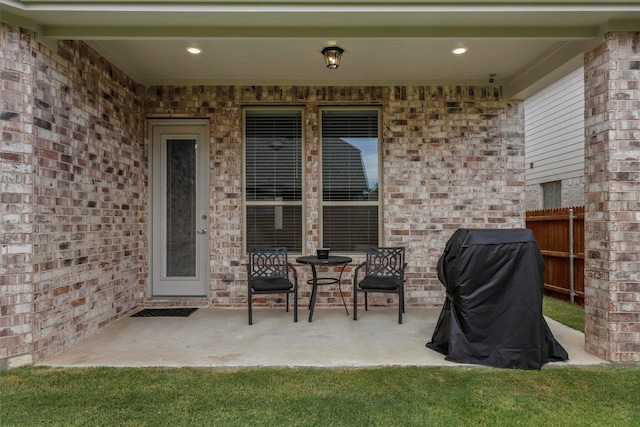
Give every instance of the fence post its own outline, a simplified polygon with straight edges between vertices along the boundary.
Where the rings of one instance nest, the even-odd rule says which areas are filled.
[[[572,207],[569,211],[569,269],[570,303],[574,305],[575,296],[574,273],[574,260],[575,256],[574,249],[574,229],[573,225],[574,219],[574,214]]]

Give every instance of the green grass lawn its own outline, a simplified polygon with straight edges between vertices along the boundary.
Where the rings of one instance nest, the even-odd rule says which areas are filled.
[[[505,370],[482,367],[388,367],[373,369],[254,369],[226,370],[187,368],[176,369],[142,368],[85,368],[69,369],[30,367],[0,372],[0,426],[248,426],[617,426],[640,426],[640,367],[550,367],[540,371]],[[544,297],[544,314],[571,327],[584,331],[584,308]]]
[[[574,304],[569,303],[564,301],[545,296],[543,300],[543,314],[561,323],[584,333],[585,329],[585,324],[584,307]]]
[[[640,368],[590,367],[554,367],[537,371],[507,370],[462,367],[389,367],[373,369],[258,369],[224,370],[188,368],[77,368],[73,369],[21,368],[0,373],[0,426],[192,426],[418,426],[640,426]]]

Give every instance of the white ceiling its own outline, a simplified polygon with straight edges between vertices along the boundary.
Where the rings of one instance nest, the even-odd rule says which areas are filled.
[[[330,85],[487,84],[491,73],[509,96],[524,96],[580,65],[582,52],[601,43],[606,30],[640,30],[640,2],[627,0],[603,2],[570,0],[562,2],[495,1],[475,0],[429,1],[409,0],[399,3],[390,1],[326,0],[322,2],[306,0],[256,1],[205,1],[179,2],[143,0],[124,2],[116,0],[73,1],[37,0],[0,0],[1,21],[33,29],[44,44],[61,39],[77,39],[85,41],[137,81],[144,84]],[[332,43],[346,50],[338,70],[326,69],[320,51]],[[470,50],[462,56],[452,55],[451,50],[461,45]],[[187,46],[201,47],[202,54],[195,56],[186,53]]]

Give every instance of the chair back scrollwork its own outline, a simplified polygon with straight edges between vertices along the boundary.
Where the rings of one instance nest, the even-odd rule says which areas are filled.
[[[279,277],[288,278],[289,274],[287,248],[285,247],[269,247],[267,248],[252,248],[249,252],[249,274],[250,278],[270,278]]]
[[[403,273],[405,262],[405,247],[371,247],[367,249],[366,260],[366,276],[391,277],[403,277]]]

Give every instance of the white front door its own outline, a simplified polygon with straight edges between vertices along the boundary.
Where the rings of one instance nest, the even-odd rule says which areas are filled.
[[[173,121],[150,121],[151,139],[151,173],[152,209],[150,213],[151,219],[151,296],[206,296],[209,273],[209,230],[209,189],[208,185],[209,167],[209,138],[207,121]]]

